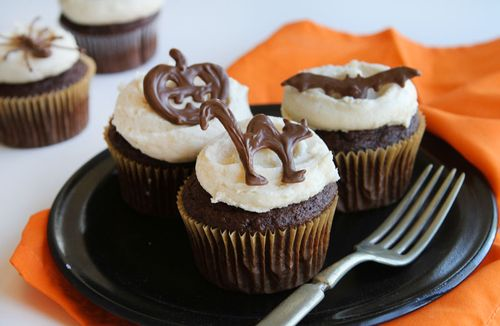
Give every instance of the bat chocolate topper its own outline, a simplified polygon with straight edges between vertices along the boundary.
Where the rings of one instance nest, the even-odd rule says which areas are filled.
[[[10,55],[15,52],[22,51],[23,53],[23,59],[27,66],[29,71],[33,71],[32,67],[29,61],[29,56],[37,58],[48,58],[52,53],[52,48],[57,48],[71,50],[81,51],[81,48],[72,48],[59,45],[53,43],[54,41],[63,38],[54,34],[49,28],[35,29],[35,24],[40,18],[36,16],[30,24],[26,34],[16,34],[9,36],[0,35],[0,39],[6,40],[6,42],[0,42],[0,46],[5,46],[12,47],[12,49],[6,52],[2,59],[6,61]]]
[[[369,77],[363,77],[359,76],[352,78],[348,76],[344,79],[338,79],[326,76],[309,73],[299,73],[282,82],[282,86],[288,85],[294,87],[300,92],[314,88],[320,88],[324,90],[326,94],[330,95],[334,93],[340,94],[342,97],[346,96],[350,96],[354,98],[366,98],[369,89],[373,89],[377,92],[381,86],[390,83],[396,83],[402,88],[407,80],[420,75],[419,71],[408,67],[402,66],[383,71]]]
[[[209,99],[219,99],[223,101],[227,101],[229,91],[228,78],[223,68],[215,64],[209,63],[203,63],[187,66],[186,60],[183,54],[177,49],[171,49],[169,53],[176,63],[175,67],[163,64],[158,65],[149,71],[144,79],[144,95],[149,105],[163,118],[172,123],[179,125],[195,125],[199,124],[200,120],[199,108],[191,103],[186,103],[182,108],[185,99],[191,97],[195,103],[201,103]],[[194,81],[201,78],[203,85],[196,85]],[[166,85],[170,81],[174,85]]]
[[[255,115],[250,121],[248,125],[245,134],[241,131],[234,116],[225,103],[217,99],[213,99],[205,102],[201,105],[200,112],[200,125],[203,130],[208,129],[208,123],[211,119],[216,118],[222,123],[229,135],[236,148],[245,171],[245,180],[247,185],[255,186],[268,184],[266,178],[256,173],[253,166],[253,157],[256,152],[262,149],[267,148],[275,152],[281,161],[283,166],[282,182],[287,183],[297,183],[304,181],[305,170],[295,170],[293,158],[293,150],[296,144],[300,141],[311,137],[312,133],[308,127],[307,122],[303,119],[300,124],[293,123],[286,119],[283,119],[285,125],[281,133],[276,129],[270,118],[262,114]]]

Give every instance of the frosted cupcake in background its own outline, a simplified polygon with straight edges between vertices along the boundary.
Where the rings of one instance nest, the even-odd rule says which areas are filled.
[[[163,64],[156,66],[143,77],[136,78],[121,89],[112,118],[104,134],[110,151],[117,164],[122,196],[129,205],[142,214],[158,216],[177,216],[176,193],[186,177],[193,173],[196,157],[203,147],[225,131],[221,124],[215,124],[210,130],[204,131],[199,127],[199,107],[203,101],[212,98],[220,99],[227,103],[238,120],[243,120],[252,116],[247,99],[248,88],[229,78],[220,66],[210,63],[205,63],[188,66],[184,57],[180,51],[172,49],[169,54],[177,61],[175,66]]]
[[[281,112],[283,116],[298,121],[304,117],[334,153],[341,178],[339,185],[339,210],[348,212],[364,210],[388,205],[399,199],[404,193],[410,181],[416,156],[425,128],[425,117],[418,111],[417,91],[410,79],[419,75],[418,71],[407,67],[391,68],[384,65],[353,61],[344,66],[335,66],[329,65],[306,70],[283,82],[284,90]]]
[[[57,143],[77,135],[88,124],[88,114],[89,83],[95,72],[95,64],[93,60],[80,52],[73,36],[60,28],[39,26],[36,19],[26,26],[21,26],[9,33],[0,31],[0,143],[14,147],[38,147]]]
[[[123,71],[136,67],[146,62],[156,52],[157,36],[157,19],[163,4],[163,0],[59,0],[62,13],[60,19],[62,26],[71,32],[75,37],[79,46],[85,49],[90,56],[97,62],[97,73],[107,73]]]
[[[223,123],[227,133],[205,147],[197,157],[195,174],[188,178],[178,196],[178,207],[189,237],[196,265],[205,278],[222,288],[250,293],[271,293],[295,287],[311,279],[323,266],[330,238],[330,231],[338,197],[336,182],[339,178],[331,153],[323,141],[308,128],[306,122],[296,123],[259,114],[249,120],[244,134],[225,104],[214,99],[204,103],[201,108],[201,126],[209,131],[215,121],[208,123],[215,117]]]

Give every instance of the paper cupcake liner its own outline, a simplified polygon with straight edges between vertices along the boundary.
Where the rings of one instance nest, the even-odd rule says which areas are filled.
[[[318,273],[324,264],[330,238],[330,232],[338,197],[337,194],[331,204],[318,216],[306,223],[283,230],[252,233],[248,232],[242,233],[228,231],[213,227],[200,222],[189,216],[184,207],[182,200],[182,188],[178,196],[177,204],[189,237],[193,253],[195,263],[200,272],[206,279],[222,288],[250,293],[272,293],[298,286],[308,281]]]
[[[116,148],[111,142],[108,137],[108,131],[106,127],[105,134],[105,138],[110,152],[116,164],[122,198],[132,208],[142,214],[146,215],[162,217],[175,217],[179,215],[176,203],[176,194],[186,178],[194,172],[194,162],[191,167],[188,163],[172,164],[167,167],[158,167],[143,164],[127,157]]]
[[[44,93],[39,95],[18,97],[0,97],[0,142],[8,146],[21,148],[40,147],[60,142],[75,136],[83,130],[88,122],[88,108],[89,86],[90,80],[95,73],[95,64],[91,58],[81,54],[81,60],[87,65],[87,72],[78,82],[59,90]]]
[[[386,206],[400,199],[404,194],[411,180],[415,160],[421,140],[425,130],[425,117],[419,111],[419,125],[415,133],[409,138],[388,147],[379,149],[354,152],[340,152],[335,155],[335,161],[341,178],[338,183],[339,189],[339,210],[343,212],[353,212]]]
[[[108,34],[92,34],[82,33],[67,26],[65,26],[74,36],[79,46],[85,49],[86,53],[96,61],[98,73],[107,73],[118,72],[131,69],[141,65],[147,61],[154,55],[157,45],[157,38],[156,34],[157,26],[157,19],[155,18],[141,26],[138,26],[135,30],[120,32],[111,32]]]

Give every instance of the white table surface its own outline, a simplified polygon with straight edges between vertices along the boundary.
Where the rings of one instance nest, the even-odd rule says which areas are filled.
[[[241,55],[265,39],[284,23],[302,19],[310,19],[327,26],[352,33],[367,34],[392,26],[411,39],[429,46],[461,46],[490,40],[500,35],[500,1],[464,1],[460,0],[440,1],[392,1],[386,0],[370,1],[366,0],[338,1],[272,1],[256,0],[252,1],[220,0],[203,1],[185,0],[166,0],[159,26],[159,48],[155,57],[147,64],[134,71],[98,76],[92,81],[89,125],[80,135],[63,143],[40,149],[12,149],[0,145],[0,325],[75,325],[74,321],[56,304],[25,283],[8,261],[20,238],[22,230],[32,213],[50,206],[60,188],[76,169],[106,147],[102,135],[103,128],[112,112],[119,84],[128,81],[139,71],[145,71],[154,64],[166,60],[168,51],[172,47],[179,47],[186,55],[189,62],[212,61],[227,67]],[[8,30],[12,24],[28,22],[35,16],[42,16],[44,23],[56,23],[59,13],[56,0],[0,0],[0,31]]]

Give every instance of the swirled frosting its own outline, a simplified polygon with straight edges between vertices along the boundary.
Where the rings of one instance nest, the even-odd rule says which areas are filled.
[[[281,113],[285,117],[298,121],[304,118],[308,121],[310,128],[329,131],[344,131],[374,129],[384,126],[399,125],[409,126],[412,116],[418,111],[417,93],[414,85],[409,79],[402,88],[394,83],[387,84],[381,87],[378,92],[370,90],[368,98],[354,98],[350,96],[337,97],[326,94],[323,90],[318,88],[310,89],[300,92],[292,86],[285,86]],[[347,65],[339,66],[328,65],[305,70],[307,72],[341,79],[346,76],[355,77],[359,74],[364,78],[389,69],[388,66],[357,61],[351,61]]]
[[[275,153],[268,149],[261,150],[255,154],[253,164],[256,171],[268,180],[268,184],[257,186],[246,185],[244,170],[235,147],[227,134],[206,146],[199,154],[196,163],[196,175],[202,187],[211,195],[213,203],[220,202],[254,212],[265,212],[275,208],[285,207],[291,204],[302,202],[321,192],[326,185],[340,179],[334,163],[332,154],[322,140],[315,134],[311,137],[298,143],[294,150],[294,162],[297,170],[306,169],[305,180],[298,183],[282,183],[282,176],[283,169],[281,162]],[[284,125],[282,119],[272,118],[277,129],[281,131]],[[247,122],[242,124],[246,127]]]
[[[29,66],[24,57],[24,51],[15,51],[11,52],[5,57],[8,52],[15,49],[10,45],[0,45],[0,83],[17,84],[34,82],[58,75],[68,70],[79,60],[80,54],[75,39],[69,32],[57,27],[51,27],[50,29],[56,35],[61,37],[51,42],[53,46],[50,47],[51,54],[47,57],[35,57],[29,54],[27,57]],[[28,26],[22,26],[7,34],[0,33],[3,36],[9,38],[13,36],[28,33]],[[0,44],[4,44],[8,43],[6,40],[0,39]],[[34,34],[42,28],[34,27]]]
[[[130,22],[153,15],[159,11],[163,5],[164,0],[59,0],[62,12],[68,19],[75,23],[85,25],[104,25]]]
[[[224,132],[223,126],[217,121],[213,121],[207,131],[202,130],[199,125],[190,126],[173,124],[159,116],[147,103],[143,91],[143,76],[132,81],[121,90],[117,100],[112,122],[121,136],[125,138],[133,147],[139,150],[144,154],[156,159],[166,161],[171,163],[192,162],[204,146]],[[237,120],[244,120],[252,116],[247,99],[248,89],[247,87],[230,78],[229,83],[229,106]]]

